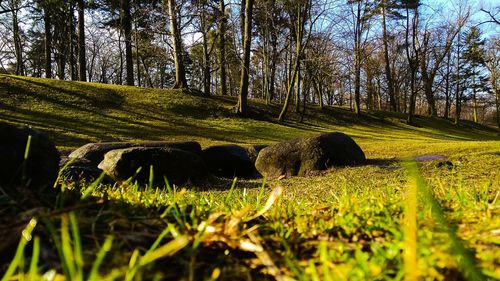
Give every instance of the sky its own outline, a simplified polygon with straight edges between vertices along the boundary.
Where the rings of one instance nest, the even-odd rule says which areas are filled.
[[[483,23],[486,21],[490,20],[490,17],[485,13],[479,10],[482,8],[489,11],[493,14],[497,13],[497,19],[500,18],[500,0],[424,0],[424,5],[430,7],[443,7],[442,11],[437,13],[441,15],[446,15],[448,10],[451,11],[450,15],[455,14],[458,10],[460,2],[461,3],[471,6],[471,24],[475,25],[479,25],[482,31],[485,38],[487,38],[500,35],[500,25],[493,23]]]

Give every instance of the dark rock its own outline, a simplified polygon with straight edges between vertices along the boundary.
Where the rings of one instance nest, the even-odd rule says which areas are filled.
[[[94,162],[96,167],[104,158],[104,155],[109,151],[127,148],[136,147],[150,147],[171,148],[178,149],[191,152],[197,154],[201,154],[201,145],[197,142],[160,142],[140,142],[136,143],[132,142],[113,142],[91,143],[85,145],[72,152],[69,156],[69,158],[83,158]]]
[[[260,151],[268,146],[269,145],[253,145],[246,148],[246,149],[248,157],[252,160],[252,161],[254,164],[256,160]]]
[[[413,159],[417,161],[425,161],[442,160],[447,158],[447,157],[443,155],[435,154],[426,154],[428,155],[423,155],[415,156]]]
[[[103,171],[96,166],[94,162],[84,158],[77,158],[75,159],[69,159],[65,162],[61,162],[61,178],[64,180],[71,181],[82,180],[91,181],[95,180],[99,178]]]
[[[150,168],[152,164],[154,178],[157,184],[163,184],[163,177],[166,176],[170,183],[179,185],[191,182],[196,184],[205,182],[208,177],[208,171],[201,157],[191,152],[173,148],[159,147],[135,147],[123,149],[113,150],[105,154],[104,159],[97,167],[103,170],[112,178],[118,181],[125,181],[134,175],[139,167],[143,168],[136,178],[140,182],[145,183],[149,180]]]
[[[216,146],[212,146],[207,148],[202,151],[202,157],[210,172],[215,175],[220,177],[229,178],[237,177],[244,178],[251,178],[256,176],[256,170],[253,162],[248,155],[245,148],[235,145],[220,145]]]
[[[52,186],[57,177],[59,168],[60,155],[53,142],[44,134],[36,130],[25,128],[17,128],[13,126],[5,124],[0,124],[0,187],[10,187],[24,185],[38,190],[48,187],[52,188]],[[31,142],[27,162],[24,161],[24,155],[29,135],[31,138]]]
[[[366,159],[364,154],[360,147],[348,136],[342,133],[337,132],[333,133],[322,134],[318,136],[287,141],[270,146],[261,150],[257,158],[255,165],[257,169],[261,174],[271,178],[278,178],[282,176],[293,176],[297,175],[302,176],[310,175],[313,171],[319,171],[327,169],[333,166],[355,165],[364,163]]]
[[[439,162],[438,162],[436,166],[439,168],[445,168],[449,170],[451,170],[456,166],[450,161],[441,161]]]

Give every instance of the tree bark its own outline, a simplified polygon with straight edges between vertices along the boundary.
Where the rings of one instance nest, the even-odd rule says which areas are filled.
[[[408,125],[414,125],[414,116],[415,112],[417,91],[416,86],[416,79],[419,62],[419,51],[417,47],[417,42],[418,22],[419,18],[418,9],[418,5],[414,9],[414,16],[412,20],[411,28],[412,32],[412,41],[410,45],[409,40],[410,25],[409,18],[409,8],[407,5],[406,10],[406,24],[407,26],[405,35],[406,51],[407,59],[409,64],[410,72],[410,98],[408,111],[407,122]],[[413,50],[413,57],[410,53],[410,46]]]
[[[361,1],[358,1],[357,7],[356,20],[355,32],[354,37],[354,49],[355,47],[354,54],[355,67],[354,71],[355,77],[354,85],[355,89],[354,98],[354,110],[357,115],[361,115],[360,102],[360,95],[361,83],[360,79],[361,75],[361,38],[362,34],[361,23]]]
[[[126,78],[126,84],[132,86],[134,85],[133,61],[132,48],[132,39],[131,37],[132,23],[130,7],[130,0],[121,0],[121,14],[122,12],[121,23],[125,38],[125,55],[126,73],[127,71]]]
[[[200,18],[201,26],[202,37],[203,53],[203,91],[205,95],[209,96],[210,94],[211,68],[210,70],[210,54],[208,46],[207,25],[206,7],[202,3],[200,8],[201,12]]]
[[[70,78],[73,82],[74,81],[78,80],[78,72],[77,74],[78,68],[77,63],[75,59],[75,41],[76,35],[75,31],[74,10],[75,10],[74,3],[71,2],[69,5],[69,9],[68,30],[68,36],[69,62]]]
[[[86,72],[87,74],[86,63],[86,55],[85,32],[85,20],[84,16],[85,8],[85,0],[78,0],[78,57],[78,73],[79,81],[87,81],[87,77]]]
[[[13,39],[15,48],[16,64],[16,75],[25,75],[23,58],[22,49],[22,45],[19,30],[18,15],[17,2],[16,0],[14,4],[15,8],[11,10],[12,17]]]
[[[168,4],[169,13],[170,19],[170,30],[173,48],[174,57],[175,77],[175,83],[173,88],[178,89],[186,89],[188,88],[184,64],[183,59],[181,39],[179,27],[177,21],[177,13],[176,4],[175,0],[167,0]]]
[[[226,69],[225,46],[226,21],[225,10],[225,5],[224,0],[219,0],[219,11],[220,15],[219,24],[219,46],[220,80],[220,94],[223,96],[227,95]]]
[[[50,15],[47,10],[47,8],[44,8],[44,14],[45,36],[45,66],[46,78],[52,78],[52,60],[51,56],[52,44],[51,20],[51,19]]]
[[[500,130],[500,91],[497,86],[494,86],[494,90],[496,105],[496,116],[497,126]],[[496,85],[496,84],[497,83],[493,84]]]
[[[446,70],[445,81],[445,102],[444,115],[443,115],[445,119],[448,119],[449,115],[450,103],[450,74],[451,56],[451,52],[449,52],[447,58]]]
[[[252,21],[252,17],[254,0],[245,0],[245,18],[243,44],[244,53],[243,56],[243,64],[241,70],[240,92],[237,109],[237,114],[243,116],[247,116],[247,104],[249,85],[249,71],[250,63],[251,41]]]
[[[272,52],[271,56],[272,56],[270,68],[269,87],[269,99],[271,103],[274,98],[275,94],[275,86],[276,68],[278,56],[277,51],[277,37],[275,33],[274,32],[271,36],[271,42],[272,48],[271,52]]]
[[[455,104],[455,119],[454,124],[458,126],[460,121],[461,107],[461,95],[460,78],[461,80],[460,73],[461,66],[460,63],[460,35],[459,36],[457,42],[457,62],[456,77],[456,81]]]
[[[137,24],[134,24],[135,32],[135,37],[134,35],[135,41],[136,59],[136,67],[138,87],[141,87],[141,81],[142,77],[141,76],[140,63],[141,61],[139,49],[139,36],[137,28]]]
[[[298,53],[297,62],[298,62],[297,67],[297,71],[295,80],[296,80],[296,86],[295,93],[296,91],[295,98],[295,112],[298,113],[300,112],[300,106],[301,82],[301,58],[299,54]]]
[[[386,21],[386,0],[383,0],[382,7],[382,19],[383,35],[384,55],[385,67],[385,71],[388,89],[388,93],[390,101],[390,109],[396,113],[397,109],[394,91],[394,85],[393,78],[391,72],[390,61],[389,59],[388,40]]]

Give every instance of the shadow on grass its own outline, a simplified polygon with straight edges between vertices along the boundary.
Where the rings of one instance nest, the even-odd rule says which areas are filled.
[[[236,102],[235,97],[203,97],[176,91],[145,89],[105,85],[100,87],[87,83],[35,79],[10,76],[1,76],[0,83],[0,118],[10,123],[32,125],[47,131],[58,145],[74,147],[93,141],[148,140],[164,140],[170,138],[199,140],[206,139],[211,141],[235,143],[270,143],[287,139],[326,132],[346,130],[349,135],[361,140],[425,139],[448,140],[499,140],[498,136],[489,128],[465,122],[463,127],[450,126],[449,121],[440,119],[417,118],[417,123],[421,124],[423,128],[410,127],[392,119],[405,116],[398,113],[387,113],[388,118],[380,112],[366,113],[359,117],[346,109],[326,107],[321,111],[314,106],[308,106],[305,116],[304,122],[298,122],[300,115],[290,112],[289,119],[284,123],[278,123],[276,118],[282,106],[278,104],[267,105],[258,99],[250,101],[250,118],[244,119],[234,116],[230,109]]]

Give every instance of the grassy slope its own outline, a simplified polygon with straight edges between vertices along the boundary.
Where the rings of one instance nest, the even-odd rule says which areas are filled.
[[[60,81],[0,75],[0,121],[18,124],[27,124],[47,132],[64,151],[92,141],[135,140],[198,140],[205,146],[216,143],[238,143],[243,144],[266,143],[329,131],[342,131],[352,136],[364,150],[368,158],[376,160],[373,165],[333,169],[317,177],[288,179],[270,182],[269,186],[284,186],[285,190],[278,204],[260,222],[259,235],[282,274],[313,279],[316,273],[323,277],[333,272],[348,279],[397,278],[402,274],[403,261],[399,253],[404,248],[401,225],[407,175],[398,159],[425,154],[442,154],[448,156],[454,167],[449,169],[432,161],[421,163],[420,170],[447,212],[447,216],[469,248],[473,250],[483,271],[492,276],[499,276],[500,255],[497,232],[500,227],[498,201],[493,201],[500,189],[500,139],[497,131],[467,122],[457,129],[448,121],[440,119],[416,118],[420,128],[407,126],[399,120],[405,117],[399,114],[373,113],[359,119],[344,109],[308,110],[303,123],[291,121],[283,125],[273,122],[278,106],[268,107],[258,101],[252,102],[252,120],[232,117],[230,110],[235,101],[230,98],[204,98],[168,90],[139,89],[131,87]],[[189,191],[178,198],[172,195],[159,196],[148,191],[123,192],[119,189],[96,191],[96,195],[117,199],[136,206],[171,206],[172,200],[180,202],[181,208],[195,208],[195,216],[203,220],[216,211],[230,217],[249,203],[256,209],[263,205],[259,187],[262,181],[242,181],[237,186],[249,188],[229,192],[225,190]],[[448,236],[424,207],[419,216],[419,273],[429,279],[455,276],[459,267],[451,254]],[[209,239],[201,243],[214,259],[203,272],[191,267],[180,273],[186,274],[192,270],[203,276],[209,276],[216,267],[222,268],[225,279],[249,270],[253,277],[256,272],[235,265],[245,262],[248,257],[224,258],[225,247]],[[118,251],[127,264],[132,251],[120,248]],[[273,267],[257,264],[257,268],[269,273]],[[247,226],[243,225],[236,236],[241,238]],[[230,182],[223,181],[222,186],[230,187]],[[325,254],[324,245],[329,249]]]

